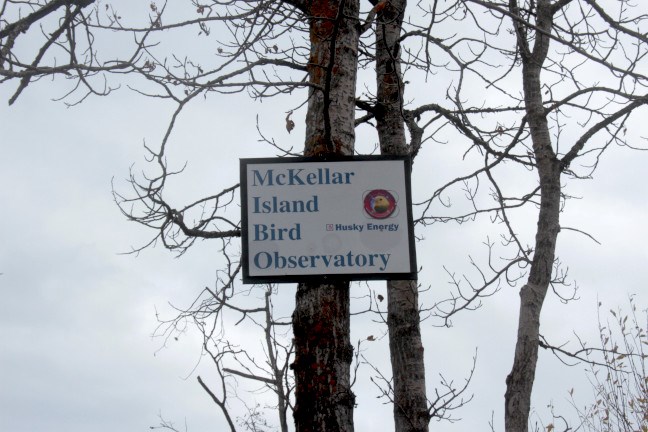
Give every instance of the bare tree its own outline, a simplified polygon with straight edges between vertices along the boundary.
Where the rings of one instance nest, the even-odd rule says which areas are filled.
[[[355,126],[375,123],[382,154],[407,154],[414,160],[422,147],[462,136],[466,156],[480,159],[480,167],[469,167],[426,196],[417,208],[417,230],[433,223],[455,221],[461,223],[487,215],[501,231],[501,243],[488,240],[486,264],[472,260],[479,282],[449,274],[456,293],[427,311],[447,325],[463,311],[473,309],[504,285],[522,285],[516,353],[507,382],[505,415],[506,431],[526,431],[540,339],[540,312],[550,288],[565,301],[575,296],[566,287],[566,271],[555,254],[559,232],[579,229],[560,225],[560,214],[569,196],[564,190],[567,180],[590,178],[604,152],[615,145],[639,147],[627,139],[626,129],[648,104],[646,65],[646,15],[629,0],[607,1],[585,0],[436,0],[407,5],[404,0],[376,1],[363,10],[358,0],[276,0],[191,2],[148,3],[146,17],[131,18],[116,7],[87,1],[3,1],[0,11],[0,84],[17,84],[11,104],[38,78],[61,75],[70,80],[70,92],[62,98],[73,105],[92,95],[107,95],[121,85],[121,76],[136,80],[128,85],[143,95],[171,103],[175,107],[160,144],[146,147],[153,168],[143,175],[133,171],[130,178],[131,193],[115,192],[115,199],[125,216],[154,230],[152,239],[134,253],[159,242],[181,255],[199,239],[221,240],[224,264],[215,287],[186,312],[217,318],[226,307],[247,317],[269,310],[267,302],[249,310],[234,304],[240,267],[236,242],[240,232],[236,205],[237,184],[222,188],[220,192],[182,204],[172,203],[165,188],[182,169],[169,169],[168,147],[185,108],[199,97],[244,92],[256,100],[289,94],[299,96],[280,117],[290,132],[294,126],[292,112],[307,102],[304,154],[315,157],[354,154]],[[354,352],[349,337],[350,300],[348,283],[300,284],[292,322],[294,334],[295,420],[298,430],[353,430],[350,367]],[[389,282],[387,319],[392,361],[394,415],[397,431],[426,430],[437,405],[426,398],[418,286],[408,281]],[[266,347],[271,366],[264,374],[224,366],[223,360],[237,351],[210,331],[203,333],[224,344],[208,346],[223,383],[233,376],[261,381],[277,394],[280,414],[290,407],[283,360],[277,360],[277,345]],[[427,99],[418,93],[413,103],[405,98],[408,79],[424,80],[440,71],[448,78],[427,87],[437,92]],[[377,69],[375,95],[361,94],[356,88],[358,66]],[[165,34],[198,34],[200,51],[191,46],[166,48]],[[537,223],[533,238],[525,238],[516,210],[535,208]],[[522,186],[505,181],[503,173],[511,167],[531,173],[533,179]],[[458,190],[467,197],[469,209],[454,214],[446,197]],[[121,44],[102,59],[103,41],[118,37]],[[282,156],[297,153],[265,138]],[[224,399],[202,382],[218,406]],[[20,44],[29,36],[36,46]],[[201,56],[206,45],[213,56]],[[194,321],[203,330],[203,318]]]
[[[490,106],[488,99],[474,101],[458,84],[450,108],[432,104],[411,110],[415,117],[429,111],[452,123],[472,144],[470,151],[478,151],[483,159],[483,167],[446,184],[427,201],[419,221],[423,223],[455,221],[464,222],[486,214],[504,227],[501,244],[509,249],[506,259],[497,259],[495,242],[488,241],[488,264],[481,266],[472,261],[481,280],[478,284],[451,275],[458,292],[452,298],[438,304],[435,312],[447,325],[458,312],[478,307],[482,299],[495,293],[504,282],[514,286],[524,278],[527,282],[521,287],[518,332],[514,362],[507,381],[505,413],[506,431],[526,431],[540,343],[540,313],[550,287],[566,302],[575,296],[558,288],[566,285],[566,270],[556,258],[558,232],[579,229],[560,225],[560,214],[570,196],[564,192],[566,180],[591,178],[603,153],[614,145],[639,147],[627,139],[626,131],[632,115],[639,116],[647,103],[648,78],[641,70],[647,55],[645,29],[647,16],[632,2],[565,1],[495,1],[465,0],[446,10],[481,30],[482,47],[493,67],[469,65],[465,70],[485,82],[499,106]],[[433,203],[444,205],[443,195],[457,185],[461,186],[473,208],[465,213],[453,216],[434,215]],[[504,163],[514,162],[537,175],[537,182],[525,193],[512,192],[519,188],[498,179]],[[520,234],[520,228],[515,223],[515,211],[532,204],[538,208],[535,238],[530,246]],[[494,206],[484,205],[479,194],[480,178],[489,186],[488,194],[496,201]]]
[[[431,416],[426,393],[424,350],[421,338],[418,289],[417,281],[392,281],[387,281],[388,307],[387,315],[393,383],[393,400],[395,431],[427,431]],[[403,107],[404,101],[404,83],[402,78],[400,40],[407,3],[405,0],[377,3],[379,10],[375,34],[376,66],[376,102],[373,108],[381,153],[388,155],[412,155],[411,149],[407,142]]]

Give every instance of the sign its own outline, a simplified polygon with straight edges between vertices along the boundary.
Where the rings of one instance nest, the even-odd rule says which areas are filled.
[[[411,205],[410,158],[367,156],[325,160],[314,158],[241,159],[241,189],[243,260],[243,283],[295,282],[330,279],[359,280],[388,279],[416,279],[416,264]]]

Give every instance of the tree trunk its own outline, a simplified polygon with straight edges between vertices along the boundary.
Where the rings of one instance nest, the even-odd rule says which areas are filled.
[[[295,345],[295,361],[293,365],[296,383],[294,416],[296,431],[301,432],[353,431],[353,410],[355,399],[350,387],[350,367],[353,349],[350,343],[349,284],[344,282],[333,284],[317,285],[299,284],[296,299],[296,307],[293,317],[293,322]]]
[[[394,394],[394,419],[396,432],[427,432],[430,417],[426,395],[424,357],[424,351],[421,339],[418,305],[418,286],[416,281],[403,281],[387,281],[388,305],[388,323]]]
[[[559,228],[561,165],[553,149],[542,98],[540,73],[549,48],[552,14],[549,0],[538,0],[535,39],[533,50],[529,50],[526,34],[521,25],[517,23],[518,46],[523,65],[523,85],[526,109],[536,164],[539,176],[541,200],[536,233],[534,254],[527,283],[521,289],[518,331],[513,366],[506,380],[507,386],[505,397],[505,432],[527,432],[531,397],[537,363],[539,342],[540,314],[551,280]],[[510,0],[511,14],[518,15],[516,1]]]
[[[298,285],[293,320],[295,359],[293,366],[295,377],[295,397],[294,418],[297,432],[352,432],[355,398],[350,388],[350,368],[353,350],[350,340],[350,299],[348,282],[326,283],[320,284],[303,283]],[[306,133],[304,154],[308,156],[351,155],[354,147],[355,91],[359,36],[358,25],[359,7],[358,0],[315,0],[307,3],[310,28],[311,54],[308,68],[310,83],[318,87],[310,89],[306,126]]]
[[[309,11],[311,51],[308,67],[310,84],[319,87],[310,89],[306,122],[306,135],[304,152],[305,156],[352,155],[355,141],[355,91],[357,70],[359,30],[357,25],[359,21],[359,0],[315,0],[310,3]]]
[[[559,228],[560,190],[560,174],[558,162],[554,159],[543,162],[544,168],[539,168],[541,180],[541,206],[538,219],[534,254],[528,281],[520,291],[520,303],[519,320],[514,361],[511,371],[506,380],[507,388],[505,396],[505,432],[524,432],[528,430],[528,422],[532,390],[536,371],[539,343],[540,316],[543,304],[550,283]]]
[[[425,384],[424,350],[421,339],[418,303],[418,286],[416,281],[387,281],[388,311],[388,326],[393,382],[395,432],[428,432],[429,416]],[[401,32],[403,17],[406,6],[406,0],[393,0],[384,6],[378,15],[376,34],[377,102],[376,117],[381,153],[385,155],[408,155],[409,151],[406,142],[403,112],[403,83],[401,78],[399,37]]]

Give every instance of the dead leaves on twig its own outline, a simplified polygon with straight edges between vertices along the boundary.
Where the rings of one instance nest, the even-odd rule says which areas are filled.
[[[290,134],[293,129],[294,129],[295,125],[294,121],[290,118],[293,112],[294,111],[289,111],[286,117],[286,129]]]

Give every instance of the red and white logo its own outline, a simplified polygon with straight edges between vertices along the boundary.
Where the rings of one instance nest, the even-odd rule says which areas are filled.
[[[376,189],[366,192],[363,199],[365,213],[366,212],[371,217],[375,219],[385,219],[392,215],[396,209],[396,204],[397,202],[392,193],[383,189]]]

